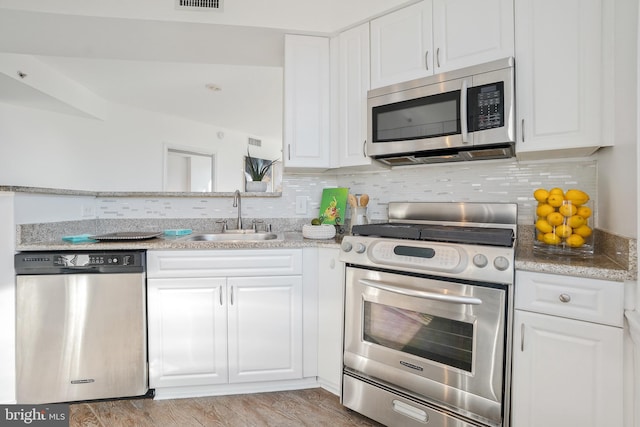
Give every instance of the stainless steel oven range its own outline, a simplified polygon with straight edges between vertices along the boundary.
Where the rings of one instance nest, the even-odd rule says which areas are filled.
[[[346,263],[345,327],[344,338],[343,405],[388,426],[508,426],[510,348],[517,210],[517,205],[497,203],[389,203],[389,223],[353,226],[353,236],[345,236],[341,245],[340,259]]]

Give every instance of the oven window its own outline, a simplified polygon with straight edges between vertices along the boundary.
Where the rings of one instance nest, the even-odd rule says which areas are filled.
[[[364,306],[364,341],[379,345],[470,372],[472,371],[473,324],[391,306],[365,301]]]
[[[460,133],[460,90],[445,93],[374,107],[372,112],[373,142],[386,142],[390,141],[419,139],[458,134]]]

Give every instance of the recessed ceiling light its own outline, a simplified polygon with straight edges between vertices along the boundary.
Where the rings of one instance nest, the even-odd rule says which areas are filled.
[[[220,91],[223,89],[219,86],[211,83],[205,85],[206,89],[207,89],[214,92]]]

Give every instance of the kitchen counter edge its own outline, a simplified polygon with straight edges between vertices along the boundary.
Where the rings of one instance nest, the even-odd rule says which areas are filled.
[[[152,250],[184,250],[255,249],[292,248],[319,247],[340,248],[341,236],[331,239],[305,239],[300,232],[282,232],[277,240],[259,241],[190,241],[183,238],[160,237],[148,240],[86,243],[70,243],[59,241],[20,244],[16,245],[16,251],[63,251],[86,250],[133,250],[137,249]],[[603,255],[598,255],[587,258],[548,258],[534,254],[529,246],[519,246],[516,254],[515,269],[520,270],[589,278],[621,282],[628,280],[635,280],[637,275],[637,265],[632,265],[626,268],[618,264],[608,257]]]
[[[249,241],[189,241],[184,236],[178,237],[160,237],[146,240],[128,241],[124,240],[118,241],[87,243],[71,243],[60,240],[56,241],[32,243],[18,243],[15,251],[63,251],[86,250],[137,250],[141,249],[150,250],[198,250],[221,249],[259,249],[282,248],[327,247],[339,248],[341,238],[325,239],[305,239],[300,232],[284,232],[279,234],[278,238],[273,240]]]

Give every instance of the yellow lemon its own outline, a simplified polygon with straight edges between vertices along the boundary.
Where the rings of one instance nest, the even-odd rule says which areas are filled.
[[[546,219],[538,219],[535,224],[536,229],[541,232],[543,233],[547,233],[552,232],[553,228]]]
[[[557,212],[551,212],[546,218],[549,223],[553,226],[557,226],[561,225],[564,221],[564,217],[561,213]]]
[[[536,212],[537,216],[542,217],[546,217],[550,214],[555,211],[554,207],[548,204],[541,204],[537,207]]]
[[[543,203],[546,202],[548,195],[549,197],[549,192],[545,189],[540,188],[534,191],[533,195],[536,201]]]
[[[577,234],[573,234],[566,238],[566,244],[571,247],[579,247],[585,244],[585,239],[581,236]]]
[[[544,233],[537,233],[537,240],[543,242],[544,242]]]
[[[578,205],[582,205],[586,203],[589,199],[589,195],[583,191],[574,189],[571,189],[566,192],[565,197],[565,198],[573,203],[573,204]]]
[[[563,238],[566,238],[570,236],[573,232],[572,228],[568,226],[563,224],[556,227],[555,232],[558,235]]]
[[[588,226],[587,225],[583,225],[579,227],[573,229],[574,234],[578,235],[585,238],[589,237],[592,233],[592,229]]]
[[[558,194],[564,197],[564,192],[561,188],[555,187],[557,188],[551,188],[553,189],[549,190],[549,194]]]
[[[577,211],[577,214],[586,219],[587,218],[589,218],[592,214],[592,209],[587,206],[580,206]]]
[[[544,234],[543,238],[543,242],[550,245],[559,245],[562,241],[562,239],[556,234],[552,232]]]
[[[575,228],[581,227],[581,226],[586,224],[586,219],[579,215],[574,215],[570,217],[568,217],[566,222],[570,227]]]
[[[570,217],[577,214],[578,208],[574,205],[570,203],[565,203],[560,206],[558,210],[562,215],[566,217]]]
[[[554,207],[559,207],[563,205],[564,201],[564,197],[560,194],[550,194],[547,199],[547,204],[548,204]]]

